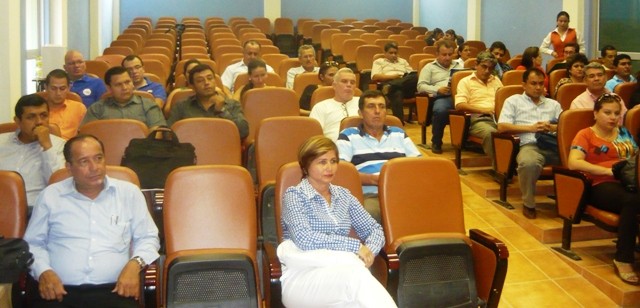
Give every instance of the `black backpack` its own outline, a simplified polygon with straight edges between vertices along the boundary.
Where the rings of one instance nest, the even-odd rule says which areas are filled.
[[[14,283],[18,281],[21,274],[27,271],[29,267],[33,262],[33,256],[29,251],[28,243],[22,239],[18,238],[5,238],[0,235],[0,283]]]

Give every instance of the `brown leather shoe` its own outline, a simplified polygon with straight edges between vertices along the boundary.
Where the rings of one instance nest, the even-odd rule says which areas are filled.
[[[526,218],[530,219],[534,219],[537,217],[536,210],[535,208],[531,208],[524,206],[523,207],[523,214]]]

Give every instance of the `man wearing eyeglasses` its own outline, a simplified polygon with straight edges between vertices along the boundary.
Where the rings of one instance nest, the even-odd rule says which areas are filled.
[[[70,77],[71,85],[71,91],[78,94],[81,97],[82,101],[87,108],[96,101],[98,101],[106,91],[105,85],[101,79],[88,76],[86,70],[86,64],[82,54],[76,50],[71,50],[66,53],[64,61],[65,60],[64,69]]]
[[[467,112],[472,113],[471,121],[469,132],[471,135],[482,139],[483,152],[493,159],[492,142],[491,134],[497,131],[497,126],[495,118],[495,94],[498,89],[503,86],[500,80],[492,74],[497,63],[497,59],[489,51],[482,51],[477,56],[476,72],[460,80],[457,87],[457,92],[455,98],[455,109]]]
[[[140,57],[136,55],[127,55],[122,61],[121,66],[127,70],[132,79],[135,90],[147,92],[152,94],[159,105],[163,105],[167,97],[164,87],[160,84],[152,81],[148,78],[145,75],[144,63]]]
[[[333,87],[335,94],[333,98],[324,100],[316,104],[311,110],[310,117],[319,121],[322,127],[325,136],[335,141],[337,140],[341,121],[346,117],[358,115],[358,101],[359,97],[353,95],[356,87],[356,78],[354,72],[348,68],[342,68],[336,72],[333,81]]]
[[[602,94],[610,94],[618,96],[610,91],[610,90],[605,87],[606,77],[605,67],[601,64],[596,62],[592,62],[584,67],[584,81],[587,85],[587,89],[573,100],[569,109],[593,109],[596,101]],[[621,108],[620,126],[622,125],[625,114],[627,110],[624,103],[620,97],[622,110]]]

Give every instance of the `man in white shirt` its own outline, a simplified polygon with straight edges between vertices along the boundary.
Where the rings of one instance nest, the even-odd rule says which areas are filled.
[[[340,122],[346,117],[358,115],[358,101],[359,97],[353,95],[356,87],[356,77],[353,71],[348,68],[342,68],[335,73],[333,84],[335,95],[333,98],[327,99],[316,104],[311,111],[310,117],[319,121],[322,127],[325,136],[336,142],[339,134]]]
[[[248,73],[248,69],[247,64],[252,60],[260,58],[260,51],[261,47],[260,43],[254,40],[249,40],[244,43],[243,48],[243,59],[240,61],[230,65],[226,68],[221,77],[222,82],[224,87],[230,92],[228,93],[233,93],[234,89],[234,83],[238,75],[242,73]],[[267,72],[274,72],[273,68],[267,64]]]
[[[311,45],[301,45],[298,50],[298,58],[301,66],[290,68],[287,73],[286,88],[293,89],[295,78],[298,74],[301,74],[307,72],[312,72],[317,73],[319,69],[316,62],[316,56],[314,47]]]
[[[383,58],[376,59],[373,63],[371,74],[371,80],[384,83],[382,91],[389,99],[393,115],[397,117],[404,123],[403,104],[403,99],[415,96],[417,84],[417,78],[416,74],[408,74],[414,71],[414,70],[405,59],[398,57],[398,47],[396,42],[386,43],[384,47],[385,54]]]

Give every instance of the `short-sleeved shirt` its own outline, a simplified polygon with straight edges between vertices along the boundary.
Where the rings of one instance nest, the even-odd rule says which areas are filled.
[[[517,94],[508,98],[505,101],[498,120],[498,124],[503,123],[507,123],[517,125],[531,125],[538,122],[551,121],[557,121],[562,110],[561,106],[557,101],[540,96],[540,101],[537,105],[527,94]],[[518,134],[520,139],[520,145],[524,145],[536,142],[535,133],[531,133],[527,132]]]
[[[580,130],[572,142],[571,149],[579,150],[585,154],[585,161],[603,167],[610,168],[618,161],[632,157],[638,149],[633,137],[626,128],[622,127],[618,128],[618,136],[613,142],[603,139],[597,136],[591,127]],[[604,182],[617,181],[613,176],[607,175],[591,175],[594,185]]]
[[[146,85],[135,90],[151,93],[155,98],[159,98],[164,102],[166,101],[167,97],[166,91],[165,91],[164,87],[160,84],[152,81],[145,77],[144,78],[146,82]]]
[[[49,106],[49,122],[56,125],[60,128],[62,137],[67,140],[77,135],[78,129],[87,111],[85,105],[77,101],[67,99],[59,106]]]
[[[172,107],[169,119],[167,124],[171,125],[180,120],[188,118],[206,117],[213,118],[221,118],[230,120],[234,122],[238,128],[239,132],[241,138],[245,138],[248,134],[249,130],[248,123],[243,113],[240,103],[232,99],[228,98],[225,99],[223,110],[219,112],[215,111],[215,105],[212,105],[209,109],[205,110],[203,106],[198,102],[197,97],[194,95],[177,103]]]
[[[371,76],[374,76],[378,74],[389,75],[396,74],[404,74],[413,71],[413,69],[405,59],[401,58],[397,58],[396,62],[389,61],[386,57],[382,57],[375,60],[373,64],[371,72]]]
[[[616,86],[627,81],[621,78],[616,74],[611,79],[606,82],[605,86],[608,90],[613,92]],[[637,82],[637,79],[632,75],[629,76],[630,80],[629,82],[633,82],[633,83]]]
[[[141,121],[149,127],[166,125],[166,121],[162,112],[156,102],[148,98],[144,98],[134,94],[131,99],[125,104],[119,104],[113,97],[109,97],[103,100],[98,101],[89,107],[81,125],[95,120],[110,119],[131,119]]]
[[[98,78],[90,77],[87,75],[85,75],[80,78],[71,82],[71,91],[78,94],[81,98],[83,103],[87,108],[95,102],[99,100],[106,91],[106,86],[102,80]]]
[[[300,74],[307,72],[302,66],[297,66],[299,67],[294,67],[289,69],[287,72],[286,88],[291,89],[293,89],[294,85],[295,77]],[[319,72],[319,67],[313,67],[315,68],[311,71],[315,73]]]
[[[345,117],[358,115],[358,103],[359,97],[354,96],[351,100],[345,103],[338,102],[333,98],[322,101],[316,104],[311,110],[310,117],[319,121],[323,130],[324,135],[334,141],[338,139],[340,123]]]
[[[474,73],[460,80],[457,87],[457,92],[455,98],[455,105],[462,103],[466,103],[474,107],[480,108],[493,109],[495,108],[495,94],[499,88],[503,86],[501,81],[496,77],[492,75],[488,78],[487,83],[482,82]]]
[[[587,89],[587,90],[576,97],[572,102],[569,109],[593,109],[598,98],[598,97],[593,94]],[[621,115],[619,124],[622,125],[623,123],[625,113],[626,115],[627,110],[624,102],[621,97]],[[616,95],[612,93],[607,89],[605,87],[605,93]]]

